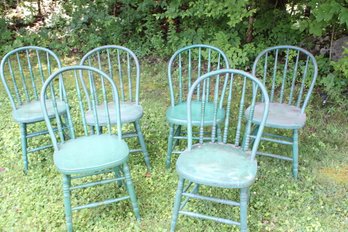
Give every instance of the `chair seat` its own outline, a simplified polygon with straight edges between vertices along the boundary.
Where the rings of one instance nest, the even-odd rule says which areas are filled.
[[[203,144],[197,144],[193,146],[191,151],[184,151],[179,157],[176,164],[176,168],[179,175],[186,179],[194,182],[195,183],[213,186],[229,188],[241,188],[250,186],[255,180],[257,169],[257,164],[256,160],[250,160],[249,152],[242,151],[241,149],[229,144],[215,143],[207,143]]]
[[[13,112],[13,117],[17,122],[22,123],[30,123],[34,122],[43,121],[44,117],[41,108],[40,101],[31,101],[20,106],[14,111]],[[53,106],[52,101],[53,100],[46,100],[47,109],[49,118],[51,118],[55,115]],[[66,112],[66,106],[64,102],[59,100],[56,101],[57,105],[58,113],[62,114]]]
[[[301,109],[295,106],[286,104],[276,103],[270,103],[269,108],[269,114],[266,123],[265,127],[270,127],[284,129],[297,129],[301,128],[305,125],[306,119],[306,113],[301,113]],[[254,116],[252,122],[256,124],[260,124],[263,112],[264,107],[264,103],[256,103],[255,105]],[[250,105],[245,112],[245,117],[249,120],[250,109]]]
[[[166,113],[166,117],[169,123],[178,125],[182,125],[186,126],[187,124],[187,104],[188,103],[184,102],[169,108],[168,108]],[[191,111],[192,117],[192,125],[195,126],[199,126],[201,122],[201,108],[202,106],[200,101],[192,101],[191,105],[192,109]],[[205,126],[210,126],[213,124],[214,114],[214,104],[208,101],[205,105],[205,109],[204,120]],[[219,125],[224,119],[225,115],[225,110],[223,109],[218,109],[217,112],[217,117],[216,121]]]
[[[122,102],[121,104],[120,102],[121,123],[128,123],[133,122],[139,119],[143,116],[143,110],[141,106],[136,104],[137,103],[129,102]],[[97,109],[98,121],[101,126],[108,124],[108,120],[106,111],[105,106],[106,105],[102,104],[97,106]],[[109,102],[111,103],[108,103],[108,109],[110,117],[111,124],[116,124],[116,116],[115,105],[113,102]],[[86,112],[86,123],[89,125],[94,125],[95,123],[94,118],[94,114],[93,110],[90,110]]]
[[[127,161],[129,152],[128,146],[123,140],[119,140],[117,136],[113,135],[104,134],[102,135],[95,135],[80,137],[76,139],[72,139],[64,143],[59,145],[59,150],[54,153],[54,162],[59,171],[64,174],[72,174],[89,173],[109,168],[115,167]]]

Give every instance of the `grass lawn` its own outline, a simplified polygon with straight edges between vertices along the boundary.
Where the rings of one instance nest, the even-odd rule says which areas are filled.
[[[257,181],[252,185],[249,208],[248,224],[251,231],[348,231],[348,112],[321,105],[319,96],[314,92],[311,103],[307,110],[307,125],[300,132],[300,157],[299,180],[295,181],[291,175],[291,162],[262,157],[258,157],[259,167]],[[166,65],[163,61],[155,64],[143,64],[142,69],[141,100],[145,113],[141,121],[153,168],[150,178],[145,176],[146,168],[141,154],[131,154],[130,167],[140,207],[142,222],[138,225],[132,212],[130,203],[126,201],[96,208],[78,211],[73,213],[74,230],[82,231],[169,231],[172,207],[177,183],[174,157],[170,172],[165,171],[165,162],[168,128],[165,117],[165,111],[169,103],[169,95],[167,87]],[[11,108],[5,92],[1,84],[0,91],[0,181],[0,231],[65,231],[65,223],[61,177],[54,167],[51,149],[29,155],[29,175],[23,175],[19,127],[11,118]],[[113,184],[73,192],[73,204],[90,202],[113,197],[122,191]],[[180,216],[177,225],[177,231],[238,231],[238,228],[207,221]],[[238,209],[220,205],[193,201],[188,204],[189,209],[216,215],[238,219]],[[238,200],[238,192],[234,190],[216,189],[202,187],[202,194],[219,196]],[[291,148],[261,142],[260,150],[265,147],[274,152],[290,154]],[[130,141],[130,148],[134,145],[135,141]],[[42,143],[37,138],[33,143]]]

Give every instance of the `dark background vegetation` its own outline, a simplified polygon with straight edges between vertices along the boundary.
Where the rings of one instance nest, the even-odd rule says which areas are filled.
[[[322,101],[344,106],[347,99],[348,79],[348,57],[337,60],[337,49],[335,41],[347,35],[348,19],[348,0],[222,0],[218,1],[204,0],[169,0],[165,1],[155,0],[95,0],[91,1],[77,0],[33,0],[29,1],[21,0],[2,0],[0,6],[0,56],[14,48],[25,45],[37,45],[50,48],[60,55],[70,57],[79,57],[91,49],[101,45],[112,44],[122,45],[130,48],[145,62],[154,62],[158,59],[166,60],[176,50],[185,45],[196,43],[204,43],[214,45],[225,51],[234,67],[248,70],[258,52],[267,47],[284,44],[301,46],[316,55],[319,67],[319,74],[316,90],[322,97]]]

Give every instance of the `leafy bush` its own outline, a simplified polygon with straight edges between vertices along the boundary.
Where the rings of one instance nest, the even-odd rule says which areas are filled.
[[[134,51],[140,57],[167,59],[171,54],[179,48],[189,44],[204,43],[216,46],[223,50],[229,58],[233,67],[249,70],[252,63],[258,53],[266,47],[284,44],[298,45],[310,50],[316,45],[312,38],[319,35],[333,38],[345,33],[348,22],[346,3],[342,0],[318,1],[259,1],[249,0],[235,1],[225,0],[219,1],[197,0],[192,1],[184,0],[159,1],[145,0],[132,1],[128,0],[83,1],[79,0],[66,1],[40,0],[41,3],[52,3],[41,17],[33,6],[35,2],[23,1],[9,1],[6,5],[0,6],[0,10],[5,16],[12,15],[0,20],[0,53],[4,54],[14,48],[25,45],[37,45],[47,47],[62,55],[69,56],[81,55],[91,49],[101,45],[110,44],[117,44],[125,46]],[[318,81],[316,86],[329,94],[335,103],[342,98],[342,93],[347,83],[345,74],[346,60],[335,63],[328,61],[327,57],[318,57],[320,71]],[[18,15],[13,16],[13,9],[27,7],[31,13],[20,20]]]

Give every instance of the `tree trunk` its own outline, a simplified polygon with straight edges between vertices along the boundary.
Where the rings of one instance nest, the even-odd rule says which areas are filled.
[[[252,42],[253,38],[253,25],[255,18],[254,19],[254,14],[253,14],[249,16],[248,21],[248,26],[246,34],[246,43],[248,43]],[[248,10],[251,11],[253,8],[254,10],[255,4],[253,3],[252,5],[248,6]]]
[[[249,15],[248,23],[248,27],[246,35],[246,43],[248,43],[252,42],[253,38],[253,27],[254,17],[252,14],[250,17]]]
[[[38,16],[42,16],[41,5],[41,0],[37,0],[38,12]]]

